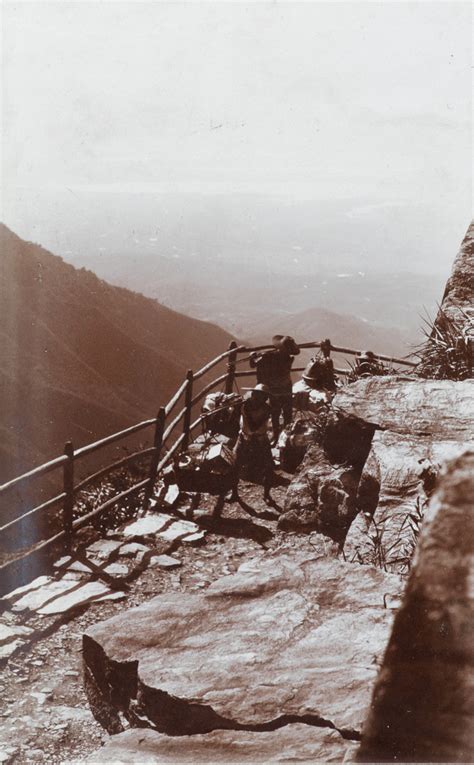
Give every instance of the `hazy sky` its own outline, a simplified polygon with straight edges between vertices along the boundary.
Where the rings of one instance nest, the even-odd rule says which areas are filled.
[[[403,202],[441,206],[466,225],[470,212],[471,175],[470,118],[471,19],[469,2],[261,2],[257,3],[199,2],[3,2],[4,219],[19,217],[17,190],[140,190],[290,194],[297,199],[374,198],[381,206]]]

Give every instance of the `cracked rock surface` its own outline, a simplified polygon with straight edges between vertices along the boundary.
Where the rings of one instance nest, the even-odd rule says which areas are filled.
[[[384,595],[399,596],[402,586],[399,577],[382,571],[300,553],[289,555],[279,553],[263,558],[259,556],[244,563],[236,573],[218,579],[201,594],[184,593],[178,601],[173,595],[159,595],[140,607],[124,612],[87,630],[83,644],[86,684],[94,716],[111,734],[121,731],[123,714],[133,726],[146,726],[170,735],[205,733],[217,729],[271,730],[298,721],[339,730],[345,738],[357,738],[367,712],[373,681],[391,628],[392,613],[384,607]]]
[[[354,752],[357,745],[342,738],[336,731],[326,730],[303,724],[293,724],[271,732],[257,732],[220,730],[204,735],[200,734],[184,737],[169,737],[150,730],[132,729],[111,738],[105,746],[85,761],[89,765],[97,763],[120,765],[133,765],[140,762],[149,765],[175,765],[179,762],[194,765],[200,763],[213,763],[239,765],[243,763],[302,763],[331,762],[340,763]]]

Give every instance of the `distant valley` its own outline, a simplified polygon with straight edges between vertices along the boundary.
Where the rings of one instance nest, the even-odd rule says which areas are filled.
[[[441,203],[437,208],[375,198],[320,200],[256,194],[130,192],[116,192],[74,188],[61,191],[30,192],[26,206],[24,189],[19,193],[18,206],[23,212],[17,229],[78,267],[84,266],[109,282],[138,291],[182,313],[216,323],[240,338],[257,337],[260,328],[316,308],[331,312],[371,327],[368,336],[361,326],[361,345],[372,344],[372,330],[387,329],[399,353],[421,340],[420,325],[424,307],[434,317],[450,269],[453,248],[464,233],[465,213],[460,209],[457,221]],[[331,327],[317,325],[301,328],[306,340],[309,333],[331,335]]]
[[[247,340],[265,337],[265,333],[288,332],[290,327],[300,340],[318,339],[323,336],[336,337],[342,335],[358,346],[375,346],[375,350],[390,347],[390,352],[405,355],[421,340],[422,313],[436,315],[437,302],[441,297],[438,279],[426,275],[401,273],[384,275],[354,272],[326,272],[297,275],[276,270],[261,271],[258,264],[242,266],[235,262],[187,258],[174,259],[145,253],[141,258],[129,258],[123,253],[85,261],[92,267],[94,261],[102,276],[113,282],[137,290],[189,315],[216,323],[234,335]]]

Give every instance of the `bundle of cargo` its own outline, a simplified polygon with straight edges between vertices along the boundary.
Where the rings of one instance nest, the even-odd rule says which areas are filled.
[[[232,488],[235,460],[232,450],[224,443],[214,440],[200,440],[190,445],[187,453],[180,456],[175,466],[175,472],[178,486],[182,490],[190,492],[203,492],[213,494],[224,494]]]
[[[226,436],[231,439],[236,439],[239,431],[240,412],[242,400],[241,396],[235,393],[227,394],[220,392],[216,392],[207,395],[202,406],[203,422],[205,430],[213,434],[221,434]]]

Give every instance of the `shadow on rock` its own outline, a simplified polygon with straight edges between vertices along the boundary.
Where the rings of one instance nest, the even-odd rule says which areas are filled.
[[[212,533],[223,536],[246,539],[251,539],[263,546],[267,542],[273,537],[273,533],[265,527],[246,519],[231,519],[208,516],[204,516],[199,521],[199,525]]]
[[[264,520],[278,520],[279,514],[274,513],[266,510],[262,511],[257,510],[250,505],[241,498],[239,496],[238,503],[242,509],[252,517],[257,518]],[[273,498],[265,500],[267,505],[272,507],[281,512],[281,508],[280,507]]]

